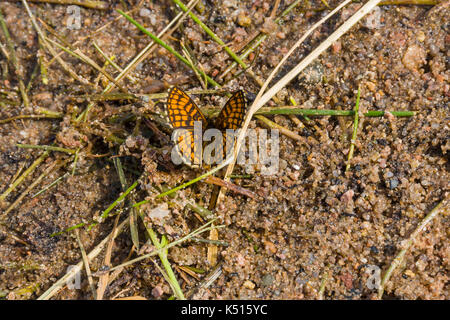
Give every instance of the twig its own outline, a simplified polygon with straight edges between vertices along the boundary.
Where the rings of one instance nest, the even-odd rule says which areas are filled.
[[[49,151],[44,151],[41,156],[37,158],[29,168],[18,178],[14,181],[4,193],[0,195],[0,203],[19,185],[25,180],[25,178],[33,172],[35,168],[47,158],[49,154]]]
[[[10,205],[8,209],[4,211],[1,215],[1,217],[5,216],[21,203],[21,202],[26,195],[37,185],[41,182],[43,178],[45,178],[48,174],[54,170],[56,170],[67,163],[67,160],[63,161],[60,161],[56,160],[36,179],[28,186],[26,190],[21,193],[19,197],[15,200],[13,204]]]
[[[273,129],[277,129],[283,134],[295,140],[305,143],[305,138],[302,137],[288,129],[280,125],[261,115],[255,115],[255,118],[259,120],[264,124],[270,128]]]
[[[247,69],[247,65],[224,43],[221,39],[192,12],[187,13],[207,34],[225,50],[243,69]],[[188,8],[179,0],[171,0],[175,3],[185,12],[188,12]]]
[[[411,235],[408,240],[404,243],[403,248],[399,253],[394,259],[382,279],[380,285],[378,289],[378,299],[382,298],[384,292],[384,288],[387,282],[388,282],[394,271],[398,266],[402,264],[404,258],[407,252],[414,242],[417,237],[436,216],[440,213],[441,209],[447,206],[449,201],[449,197],[447,195],[446,198],[433,208],[430,213],[426,216],[416,229]],[[442,211],[446,214],[448,214],[448,211]]]
[[[226,188],[232,192],[241,194],[251,198],[254,199],[257,197],[256,194],[249,190],[232,183],[228,181],[225,181],[221,179],[214,176],[208,176],[205,180],[206,183],[210,183],[216,185]]]
[[[108,2],[104,1],[86,0],[29,0],[30,2],[43,3],[59,4],[66,5],[76,5],[81,6],[92,9],[106,10],[110,7],[109,6]],[[20,1],[18,0],[13,0],[16,1]]]
[[[244,51],[239,57],[241,60],[244,59],[258,47],[268,36],[268,34],[264,33],[260,33],[252,40],[248,46]],[[280,23],[282,18],[286,15],[302,1],[300,0],[295,0],[294,2],[285,9],[279,17],[274,20],[275,23]],[[237,62],[233,62],[230,66],[226,68],[224,72],[219,76],[219,79],[223,79],[229,72],[237,66]]]
[[[221,226],[207,227],[211,224],[217,220],[211,220],[197,229],[185,236],[169,243],[162,248],[156,249],[149,253],[116,266],[111,268],[109,271],[112,271],[119,268],[125,267],[148,258],[156,255],[163,251],[186,241],[200,234],[215,228],[221,228],[225,226]]]
[[[15,70],[15,72],[19,85],[19,89],[21,93],[23,102],[25,107],[29,107],[29,100],[23,80],[23,72],[19,65],[16,55],[13,42],[12,41],[7,27],[1,9],[0,11],[0,25],[5,37],[8,49],[10,61]]]
[[[215,87],[221,86],[218,83],[207,75],[201,70],[194,66],[185,58],[162,40],[157,37],[150,32],[136,21],[124,12],[123,11],[118,9],[117,11],[121,14],[129,21],[133,24],[140,30],[151,38],[152,38],[153,41],[157,43],[163,47],[171,53],[186,65],[191,68],[194,69],[204,77],[205,77],[210,84]]]
[[[234,165],[242,143],[245,137],[246,132],[252,118],[256,111],[257,111],[269,101],[273,96],[293,79],[307,66],[313,61],[322,53],[331,46],[331,44],[341,37],[345,33],[376,6],[380,0],[370,0],[362,7],[341,26],[334,32],[296,66],[284,76],[272,87],[264,94],[255,100],[247,113],[245,120],[236,143],[233,156],[233,160],[227,168],[225,179],[228,179],[234,169]],[[276,69],[279,69],[281,65],[277,65]],[[264,88],[259,91],[262,93]]]
[[[16,144],[16,146],[20,148],[35,149],[40,149],[48,151],[55,151],[62,152],[70,154],[76,154],[77,150],[69,149],[60,147],[44,145],[36,145],[20,144]]]
[[[81,261],[72,268],[46,291],[42,295],[37,298],[37,300],[48,300],[52,297],[65,285],[67,281],[74,277],[78,272],[80,272],[83,265],[83,261]],[[110,236],[106,236],[87,256],[88,260],[91,261],[99,254],[107,243]],[[124,228],[128,224],[128,220],[124,220],[111,234],[114,234],[116,237]]]
[[[56,59],[60,64],[65,71],[69,73],[69,75],[79,82],[84,84],[86,85],[90,85],[89,81],[81,77],[74,72],[58,55],[52,46],[46,41],[45,36],[40,28],[37,23],[30,9],[26,0],[22,0],[22,2],[29,16],[32,23],[42,42],[42,44]]]
[[[79,231],[77,228],[75,231],[76,238],[79,245],[82,256],[82,260],[85,267],[86,274],[88,279],[88,281],[93,297],[94,301],[96,298],[96,293],[90,268],[89,265],[89,261],[85,251],[84,247],[80,238]]]

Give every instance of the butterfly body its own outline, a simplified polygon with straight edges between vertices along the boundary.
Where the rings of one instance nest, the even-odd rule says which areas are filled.
[[[167,104],[168,117],[171,124],[174,129],[184,129],[178,131],[183,133],[175,137],[176,149],[183,162],[189,165],[201,163],[201,153],[196,148],[194,141],[198,141],[197,136],[202,134],[205,129],[211,128],[208,121],[196,104],[187,94],[177,87],[170,88]],[[241,127],[245,114],[245,106],[246,104],[244,92],[240,90],[235,92],[222,109],[213,124],[212,127],[219,130],[225,135],[227,129],[237,130]],[[201,130],[195,129],[198,128],[201,123]],[[223,141],[227,141],[225,137]]]

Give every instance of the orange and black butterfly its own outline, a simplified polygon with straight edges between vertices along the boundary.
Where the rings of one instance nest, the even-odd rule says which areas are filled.
[[[202,125],[203,130],[208,127],[208,121],[196,104],[187,94],[177,87],[173,87],[169,92],[167,106],[169,121],[174,129],[185,129],[183,130],[176,130],[181,133],[175,137],[177,142],[175,148],[182,161],[186,164],[193,166],[193,164],[201,164],[201,149],[198,153],[194,141],[198,141],[194,135],[194,122],[199,121]],[[241,89],[232,95],[220,112],[215,121],[214,128],[221,130],[224,134],[227,129],[236,130],[240,128],[244,119],[246,103],[244,92]]]

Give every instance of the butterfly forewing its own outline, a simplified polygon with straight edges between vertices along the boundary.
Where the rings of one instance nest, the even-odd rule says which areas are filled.
[[[169,91],[168,102],[168,113],[169,119],[174,129],[181,128],[194,128],[194,121],[201,121],[203,126],[206,127],[207,121],[205,117],[192,99],[184,92],[176,87],[174,87]]]
[[[246,104],[244,92],[240,90],[235,92],[231,98],[227,102],[220,112],[215,123],[215,127],[220,130],[232,129],[235,130],[240,128],[244,119],[245,114],[245,110]]]
[[[245,116],[246,108],[246,102],[244,92],[240,90],[235,92],[231,98],[227,102],[220,112],[216,120],[215,124],[216,128],[223,132],[223,142],[225,146],[225,158],[228,158],[233,150],[236,137],[236,132],[233,134],[227,133],[226,130],[229,129],[236,130],[241,128]]]

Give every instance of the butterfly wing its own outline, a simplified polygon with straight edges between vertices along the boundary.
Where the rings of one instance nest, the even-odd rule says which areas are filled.
[[[201,121],[204,128],[207,126],[207,121],[205,117],[192,99],[184,92],[177,87],[173,87],[169,92],[167,104],[167,107],[169,119],[174,129],[181,128],[194,128],[194,121]]]
[[[235,130],[240,129],[244,120],[246,109],[246,102],[244,93],[241,89],[232,95],[220,112],[217,118],[215,123],[215,127],[223,132],[223,141],[226,148],[226,153],[225,157],[227,158],[231,153],[234,147],[235,135],[228,135],[226,132],[227,129],[231,129]]]
[[[180,128],[175,130],[174,137],[174,141],[176,141],[175,150],[178,155],[183,163],[192,167],[197,167],[201,164],[202,160],[201,149],[199,153],[195,148],[194,129],[188,129]]]
[[[207,125],[207,120],[195,103],[186,93],[174,86],[169,92],[167,104],[167,109],[170,123],[175,130],[175,134],[174,141],[176,141],[176,150],[182,161],[187,165],[194,166],[201,163],[201,154],[197,154],[194,145],[194,125],[196,121],[200,121],[204,129]]]
[[[227,102],[220,112],[217,118],[215,123],[215,127],[220,130],[232,129],[235,130],[240,128],[243,122],[245,114],[246,108],[246,104],[244,92],[241,90],[235,92],[231,98]]]

